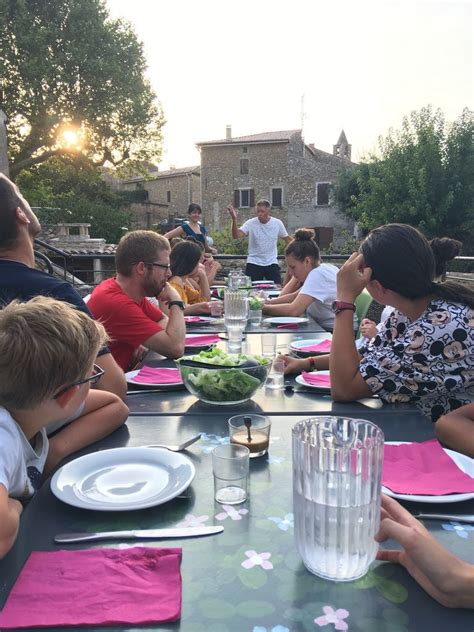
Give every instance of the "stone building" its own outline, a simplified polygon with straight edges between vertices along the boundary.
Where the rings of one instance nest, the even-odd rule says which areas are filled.
[[[166,171],[159,172],[151,177],[135,177],[121,182],[119,187],[123,190],[134,191],[143,191],[143,200],[132,204],[130,208],[135,217],[134,228],[146,228],[159,227],[172,221],[176,217],[186,217],[188,207],[191,202],[200,203],[200,169],[198,165],[193,167],[177,168]]]
[[[341,169],[351,164],[351,147],[343,130],[331,154],[320,150],[304,142],[301,130],[271,132],[233,138],[228,125],[225,139],[196,143],[201,155],[201,200],[204,216],[204,223],[210,228],[220,229],[224,225],[229,225],[229,218],[225,207],[231,201],[239,211],[239,224],[254,215],[253,206],[258,199],[265,198],[271,202],[274,215],[282,220],[290,233],[303,226],[315,228],[320,247],[327,247],[331,242],[337,247],[356,232],[355,223],[339,211],[332,201],[331,187]]]

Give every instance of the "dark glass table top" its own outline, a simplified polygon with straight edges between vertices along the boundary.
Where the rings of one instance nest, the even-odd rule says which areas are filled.
[[[400,566],[374,562],[368,574],[356,582],[336,583],[319,579],[306,570],[295,548],[293,538],[291,440],[291,427],[303,417],[299,415],[272,415],[271,444],[269,454],[251,461],[249,501],[231,510],[214,502],[211,454],[213,447],[227,438],[227,413],[130,417],[126,426],[82,453],[120,446],[137,446],[169,441],[175,443],[200,431],[205,433],[201,441],[192,445],[186,453],[196,466],[196,475],[186,498],[177,498],[161,506],[134,512],[101,512],[78,509],[64,504],[55,498],[46,482],[24,511],[16,544],[0,565],[1,588],[0,595],[2,605],[23,564],[31,551],[67,548],[53,543],[53,535],[62,532],[164,527],[194,520],[202,524],[223,524],[225,533],[205,538],[140,542],[148,546],[182,547],[183,608],[180,622],[141,628],[93,628],[97,630],[132,629],[180,630],[186,632],[313,631],[320,628],[313,621],[324,614],[323,607],[347,610],[348,616],[344,619],[351,632],[472,630],[473,611],[444,608],[431,599]],[[364,416],[380,425],[387,440],[423,441],[433,437],[433,425],[415,411],[381,415],[379,411],[367,410]],[[449,523],[426,521],[426,525],[447,548],[470,562],[474,562],[473,531],[457,530]],[[474,501],[445,505],[404,503],[412,511],[474,513]],[[242,564],[252,556],[252,550],[257,554],[266,553],[272,568],[264,568],[257,563],[248,568]],[[118,546],[119,542],[72,544],[69,548],[82,548]],[[321,629],[334,630],[333,625]]]

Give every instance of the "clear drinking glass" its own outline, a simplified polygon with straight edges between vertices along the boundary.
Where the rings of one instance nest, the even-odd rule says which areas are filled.
[[[242,503],[247,499],[248,493],[249,465],[249,449],[241,445],[226,444],[217,446],[212,453],[212,459],[214,480],[215,500],[220,503],[232,505]]]
[[[272,389],[284,389],[284,376],[285,364],[283,359],[280,355],[274,359],[274,360],[266,381],[266,387]]]
[[[329,580],[342,581],[354,580],[364,575],[375,558],[378,546],[373,537],[379,529],[384,436],[380,428],[366,420],[335,417],[317,417],[298,422],[292,429],[293,457],[293,491],[295,543],[305,565],[312,573]]]
[[[250,452],[249,458],[253,458],[265,455],[268,450],[271,426],[271,422],[269,418],[265,416],[257,414],[242,414],[233,416],[228,420],[230,440],[231,444],[242,445],[248,448]]]
[[[235,336],[231,336],[231,332],[240,332],[240,337],[247,323],[248,311],[248,299],[245,293],[237,290],[232,290],[226,289],[224,293],[224,322],[229,338],[235,338]]]

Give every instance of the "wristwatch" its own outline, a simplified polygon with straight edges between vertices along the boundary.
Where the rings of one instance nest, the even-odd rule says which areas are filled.
[[[168,303],[168,307],[170,307],[174,305],[177,305],[183,312],[185,307],[185,306],[183,301],[181,300],[173,300]]]
[[[356,305],[352,303],[337,300],[332,303],[332,310],[335,314],[339,314],[341,312],[345,310],[352,310],[354,313],[356,310]]]

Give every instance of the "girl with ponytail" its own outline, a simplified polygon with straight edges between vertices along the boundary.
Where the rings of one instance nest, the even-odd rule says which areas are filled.
[[[334,265],[322,263],[319,248],[314,238],[314,231],[307,228],[296,230],[293,241],[288,245],[285,251],[285,256],[288,268],[293,278],[301,283],[302,287],[296,291],[266,302],[263,308],[263,313],[275,316],[297,316],[306,315],[327,330],[332,330],[334,322],[334,314],[331,307],[336,297],[336,278],[338,270]]]

